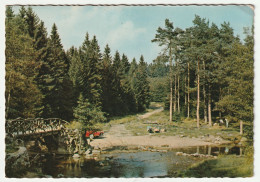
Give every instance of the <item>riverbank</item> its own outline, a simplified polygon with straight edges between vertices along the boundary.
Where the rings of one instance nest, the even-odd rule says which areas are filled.
[[[129,133],[130,132],[126,130],[124,125],[115,125],[111,127],[111,128],[102,138],[96,139],[90,142],[90,145],[94,147],[95,148],[110,148],[122,146],[138,146],[136,147],[145,146],[150,146],[156,148],[160,147],[175,148],[191,147],[196,146],[217,145],[221,145],[225,144],[230,143],[230,141],[224,140],[218,137],[208,136],[204,137],[203,139],[199,138],[192,138],[180,136],[158,136],[152,135],[134,136]],[[114,133],[113,130],[118,130],[118,132],[122,133],[126,133],[126,135],[121,135],[118,133]]]
[[[204,160],[195,164],[189,168],[183,171],[179,172],[179,174],[175,176],[178,177],[193,177],[197,178],[208,177],[228,177],[232,178],[239,177],[251,177],[255,174],[253,174],[253,169],[254,167],[252,162],[248,162],[248,157],[244,156],[226,155],[227,156],[222,156],[217,158],[217,159]]]

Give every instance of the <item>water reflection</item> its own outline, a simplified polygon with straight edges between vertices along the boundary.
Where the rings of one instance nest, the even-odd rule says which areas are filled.
[[[189,154],[197,153],[200,154],[216,155],[223,154],[229,154],[242,155],[243,149],[238,147],[232,147],[228,146],[224,147],[219,147],[203,146],[201,147],[195,147],[179,149],[175,149],[167,152],[162,152],[140,151],[137,152],[123,153],[101,154],[98,160],[91,159],[87,159],[83,157],[79,158],[74,158],[67,156],[49,156],[46,161],[47,162],[42,163],[42,172],[46,175],[50,175],[53,177],[59,177],[60,173],[64,177],[123,177],[127,178],[134,177],[173,177],[177,171],[185,170],[193,164],[204,159],[188,156],[177,156],[175,152],[183,152]]]

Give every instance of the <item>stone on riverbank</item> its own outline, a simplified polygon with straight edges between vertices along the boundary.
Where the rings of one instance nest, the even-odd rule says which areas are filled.
[[[6,157],[6,176],[20,175],[18,174],[23,171],[29,167],[30,167],[29,155],[27,150],[26,147],[19,147],[19,150],[13,153],[7,154]]]
[[[177,157],[178,156],[182,156],[183,154],[183,152],[176,152]]]
[[[73,158],[80,158],[80,155],[76,153],[73,155]]]
[[[179,156],[188,156],[201,158],[205,157],[206,158],[215,158],[215,156],[204,154],[197,154],[199,153],[189,154],[181,152],[176,152],[176,155]]]

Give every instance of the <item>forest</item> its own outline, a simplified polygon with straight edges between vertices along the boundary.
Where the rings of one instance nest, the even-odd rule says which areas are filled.
[[[142,55],[138,59],[129,60],[126,54],[117,52],[111,53],[110,46],[106,45],[105,49],[101,50],[96,36],[90,37],[86,30],[85,38],[80,47],[72,47],[65,51],[58,32],[58,28],[54,23],[49,36],[43,21],[41,21],[31,7],[26,8],[22,6],[16,15],[10,6],[6,7],[6,47],[5,51],[6,57],[5,67],[6,71],[6,119],[23,118],[61,118],[68,121],[80,121],[88,128],[99,122],[107,122],[111,117],[128,115],[145,111],[149,106],[150,102],[163,102],[165,110],[169,111],[169,120],[177,122],[182,118],[196,118],[198,129],[201,122],[206,123],[210,126],[216,121],[222,118],[229,120],[234,126],[244,130],[249,137],[253,137],[253,124],[254,116],[253,111],[254,91],[254,41],[253,27],[244,29],[245,39],[241,40],[239,36],[235,36],[233,29],[227,21],[218,26],[206,19],[195,15],[192,26],[183,30],[173,26],[172,20],[165,19],[165,27],[159,27],[151,43],[160,45],[162,50],[159,56],[149,64]]]

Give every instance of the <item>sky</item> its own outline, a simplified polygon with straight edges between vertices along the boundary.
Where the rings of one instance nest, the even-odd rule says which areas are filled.
[[[151,41],[154,37],[159,26],[164,28],[164,22],[167,17],[172,22],[174,26],[183,29],[193,26],[192,21],[197,14],[202,18],[206,18],[211,23],[213,22],[219,26],[225,21],[230,23],[230,25],[234,30],[234,34],[244,38],[243,31],[243,27],[251,27],[253,23],[254,13],[252,9],[247,6],[227,5],[225,6],[32,6],[33,9],[40,19],[44,21],[46,27],[49,35],[54,22],[57,26],[60,37],[65,50],[70,48],[72,46],[78,47],[82,45],[87,31],[92,39],[95,34],[98,40],[102,53],[106,44],[110,45],[112,56],[117,49],[122,56],[123,53],[127,55],[130,61],[135,57],[138,61],[141,55],[143,55],[146,62],[151,63],[158,55],[162,48],[156,43],[152,43]],[[15,7],[14,9],[17,14],[19,7]]]

